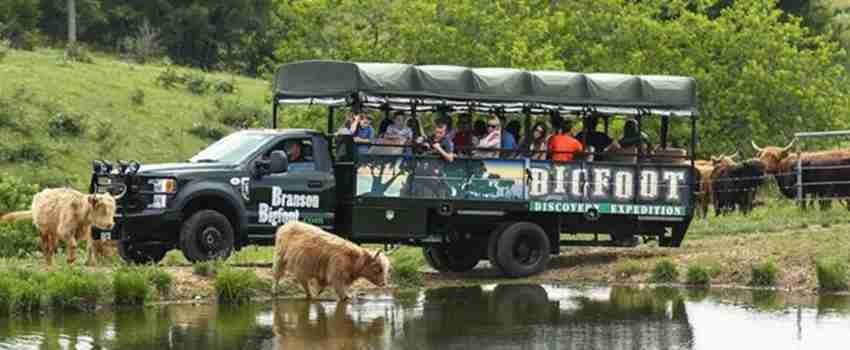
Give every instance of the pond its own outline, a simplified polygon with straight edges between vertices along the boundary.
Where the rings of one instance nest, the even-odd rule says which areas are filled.
[[[594,349],[813,349],[842,347],[850,338],[850,296],[826,296],[805,298],[768,291],[726,290],[693,290],[664,288],[504,285],[454,287],[397,295],[365,295],[352,302],[339,304],[333,301],[282,300],[236,306],[198,305],[175,305],[105,310],[94,313],[51,312],[44,316],[20,316],[0,319],[0,349],[341,349],[467,349],[471,348]]]

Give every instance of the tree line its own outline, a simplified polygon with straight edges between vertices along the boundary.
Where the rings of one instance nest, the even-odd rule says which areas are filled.
[[[176,63],[208,69],[222,69],[268,78],[279,64],[304,59],[330,59],[540,69],[641,74],[670,74],[694,76],[699,81],[701,102],[700,148],[708,153],[733,151],[753,138],[764,144],[787,142],[795,131],[848,128],[849,101],[844,43],[848,27],[835,20],[825,1],[755,0],[405,0],[76,0],[79,40],[91,46],[119,51],[152,45]],[[63,41],[67,34],[67,7],[64,0],[4,0],[0,6],[0,34],[12,39],[30,36],[49,42]],[[688,140],[685,128],[681,128],[681,140]]]

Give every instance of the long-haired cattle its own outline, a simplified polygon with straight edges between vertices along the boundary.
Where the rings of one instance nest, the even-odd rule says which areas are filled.
[[[373,254],[349,241],[325,231],[315,226],[291,220],[277,230],[273,266],[274,288],[286,272],[293,275],[303,288],[308,299],[312,297],[310,289],[310,281],[315,280],[319,287],[318,295],[328,286],[332,287],[340,300],[348,300],[347,290],[353,282],[362,277],[380,287],[387,285],[390,264],[386,256],[379,251]]]
[[[21,220],[32,219],[41,236],[42,250],[48,265],[52,265],[52,257],[58,247],[58,240],[65,240],[68,251],[67,261],[70,266],[76,259],[77,240],[86,240],[89,248],[89,258],[87,263],[96,264],[96,250],[93,244],[91,230],[93,226],[106,230],[113,229],[116,206],[115,199],[107,194],[83,194],[75,190],[67,188],[58,189],[45,189],[34,196],[30,211],[15,212],[0,216],[0,222],[8,223]]]
[[[760,160],[753,159],[737,164],[717,167],[712,175],[713,179],[713,196],[716,215],[733,211],[737,208],[746,215],[753,209],[756,192],[763,182],[765,171],[764,166]]]

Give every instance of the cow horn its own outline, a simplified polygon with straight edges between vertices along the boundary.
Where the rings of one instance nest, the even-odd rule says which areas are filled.
[[[381,250],[378,250],[373,257],[373,259],[377,259],[380,255],[381,254]]]
[[[740,150],[739,150],[737,151],[732,155],[728,157],[730,158],[733,159],[736,159],[740,157]]]
[[[793,146],[795,143],[797,139],[795,138],[784,148],[783,149],[784,152],[788,152]]]
[[[762,150],[763,149],[759,147],[755,142],[751,140],[751,143],[753,147],[757,152],[761,152]]]

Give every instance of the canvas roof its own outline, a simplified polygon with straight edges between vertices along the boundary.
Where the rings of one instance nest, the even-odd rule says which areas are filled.
[[[317,60],[292,63],[281,66],[276,73],[273,91],[278,101],[313,101],[317,99],[342,99],[356,95],[366,101],[401,104],[421,103],[425,100],[438,101],[451,101],[456,104],[475,103],[505,106],[512,104],[524,106],[539,106],[597,108],[640,108],[656,111],[675,111],[694,116],[698,108],[697,85],[694,78],[679,76],[610,74],[606,73],[580,73],[560,71],[531,71],[507,68],[473,68],[443,65],[414,65],[390,63],[359,63]]]

